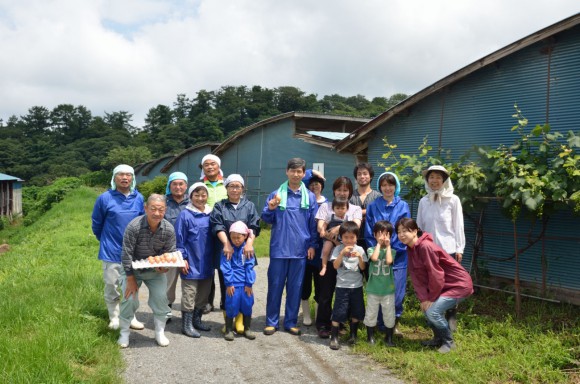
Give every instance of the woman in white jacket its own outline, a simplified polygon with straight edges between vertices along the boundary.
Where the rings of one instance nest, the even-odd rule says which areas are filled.
[[[457,195],[454,194],[454,189],[448,172],[446,168],[440,165],[433,165],[423,172],[425,180],[425,188],[428,194],[421,199],[419,203],[417,217],[417,223],[421,230],[432,234],[435,243],[445,250],[451,256],[461,263],[465,245],[465,240],[463,214],[461,202]],[[450,328],[453,332],[456,328],[456,309],[451,309],[447,313]]]

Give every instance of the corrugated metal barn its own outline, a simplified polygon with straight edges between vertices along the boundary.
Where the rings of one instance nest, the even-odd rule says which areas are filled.
[[[399,153],[414,154],[427,134],[431,146],[451,150],[452,160],[457,160],[475,145],[496,147],[500,144],[512,145],[516,135],[509,130],[516,123],[512,117],[516,103],[530,122],[530,126],[549,123],[553,131],[566,132],[580,130],[580,13],[507,46],[465,67],[410,97],[366,124],[336,146],[336,151],[353,153],[360,156],[366,153],[371,164],[376,167],[383,162],[382,156],[386,151],[382,138],[387,137],[390,144],[397,144]],[[577,272],[580,268],[580,218],[570,212],[562,212],[551,218],[544,239],[520,255],[520,278],[534,288],[542,284],[542,269],[545,268],[549,296],[580,304],[580,279]],[[479,269],[497,278],[513,279],[515,262],[511,256],[514,251],[513,230],[511,221],[500,214],[497,205],[491,204],[486,211],[483,223],[484,242],[481,252],[477,257]],[[528,244],[528,235],[537,236],[542,225],[532,228],[529,221],[523,220],[517,223],[518,249]],[[466,235],[468,239],[463,265],[470,270],[473,256],[474,227],[466,216]],[[546,259],[542,262],[542,248]]]
[[[368,119],[301,112],[289,112],[259,122],[243,129],[229,138],[214,150],[214,154],[221,158],[223,174],[240,173],[246,181],[247,197],[254,202],[260,211],[267,195],[287,179],[285,174],[287,162],[291,157],[302,157],[307,163],[307,167],[318,169],[325,175],[327,182],[324,193],[328,198],[331,194],[331,184],[339,175],[351,176],[357,157],[349,153],[338,153],[332,150],[333,146],[351,132],[363,125]]]
[[[166,155],[156,159],[143,164],[139,165],[135,168],[135,172],[136,180],[138,184],[147,181],[151,180],[160,175],[162,175],[161,170],[165,165],[175,157],[175,155]]]
[[[10,219],[21,214],[22,214],[22,179],[12,176],[6,174],[0,173],[0,216],[4,216]]]
[[[199,180],[201,172],[201,170],[199,166],[202,158],[213,151],[220,143],[212,142],[207,142],[203,143],[200,143],[185,150],[173,158],[160,169],[160,172],[168,176],[172,173],[177,171],[185,173],[189,180],[190,185]]]

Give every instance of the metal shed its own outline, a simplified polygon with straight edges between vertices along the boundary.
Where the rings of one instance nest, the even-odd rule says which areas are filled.
[[[199,180],[201,172],[200,166],[201,159],[206,155],[211,153],[221,143],[213,142],[205,142],[193,146],[181,152],[165,164],[160,170],[161,173],[168,175],[174,172],[179,171],[185,173],[189,180],[190,185]]]
[[[377,166],[383,162],[382,154],[386,152],[382,139],[386,137],[391,144],[397,144],[401,153],[415,154],[424,137],[428,135],[430,144],[451,151],[453,161],[463,155],[475,144],[496,147],[500,144],[512,144],[516,135],[509,131],[513,124],[514,103],[518,105],[532,125],[549,123],[554,131],[579,131],[580,124],[580,13],[515,42],[455,72],[403,101],[363,126],[335,146],[337,151],[362,155],[366,153],[371,164]],[[549,296],[580,304],[580,282],[575,271],[580,269],[580,218],[570,211],[560,213],[551,219],[543,240],[526,251],[520,258],[520,278],[532,288],[542,285],[543,268],[546,273]],[[515,268],[511,255],[514,249],[512,222],[501,215],[497,206],[491,204],[486,210],[484,222],[484,244],[479,266],[495,278],[513,279]],[[539,228],[533,228],[527,220],[517,222],[518,248],[523,247],[530,237],[538,234]],[[466,216],[466,234],[468,241],[463,263],[469,269],[473,253],[474,226]],[[545,257],[542,261],[542,247]]]
[[[165,155],[154,160],[148,162],[144,164],[138,165],[135,169],[135,173],[137,183],[140,183],[151,180],[158,176],[162,174],[160,170],[170,161],[176,156],[172,154],[168,154],[170,155]]]
[[[0,173],[0,216],[4,216],[10,219],[21,214],[22,214],[22,184],[23,180],[17,177],[11,176],[6,174]]]
[[[255,203],[257,208],[261,209],[268,194],[278,187],[286,178],[285,174],[287,161],[294,157],[302,157],[307,163],[307,167],[320,170],[327,178],[327,186],[323,192],[329,198],[331,194],[330,183],[339,176],[351,176],[353,168],[357,161],[357,157],[350,153],[337,153],[332,147],[340,140],[370,120],[369,119],[304,112],[289,112],[258,122],[239,131],[227,139],[212,152],[221,158],[224,175],[235,173],[241,174],[245,178],[247,197]]]

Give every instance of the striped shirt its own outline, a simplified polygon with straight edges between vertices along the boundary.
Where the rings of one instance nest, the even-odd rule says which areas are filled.
[[[127,226],[123,236],[122,257],[122,263],[127,276],[133,275],[132,261],[145,259],[151,256],[160,255],[167,252],[174,252],[176,249],[176,240],[174,228],[167,220],[163,219],[155,232],[151,231],[145,214],[132,220]]]

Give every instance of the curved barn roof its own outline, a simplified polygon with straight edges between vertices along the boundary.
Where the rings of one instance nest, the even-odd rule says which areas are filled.
[[[254,130],[286,119],[292,119],[296,121],[296,128],[294,136],[300,139],[319,145],[327,147],[333,147],[338,140],[336,136],[332,137],[329,132],[352,132],[371,119],[365,118],[306,112],[287,112],[255,123],[238,131],[229,137],[212,152],[217,155],[223,152],[239,139]]]
[[[367,148],[366,141],[368,135],[376,128],[397,115],[403,113],[414,105],[427,97],[464,78],[472,73],[501,59],[540,41],[550,38],[556,34],[576,26],[580,23],[580,12],[572,16],[521,39],[482,58],[453,73],[411,96],[386,111],[353,132],[347,137],[336,144],[335,149],[339,152],[348,150],[355,153],[362,152]]]
[[[171,154],[170,155],[166,155],[158,158],[148,163],[143,167],[143,171],[141,173],[142,175],[147,176],[152,169],[158,164],[162,161],[167,159],[171,157],[175,157],[175,155]]]
[[[164,173],[166,172],[176,163],[183,157],[194,151],[207,146],[210,147],[210,153],[216,147],[221,144],[218,142],[204,142],[195,145],[186,149],[177,155],[172,159],[163,167],[159,170]]]

